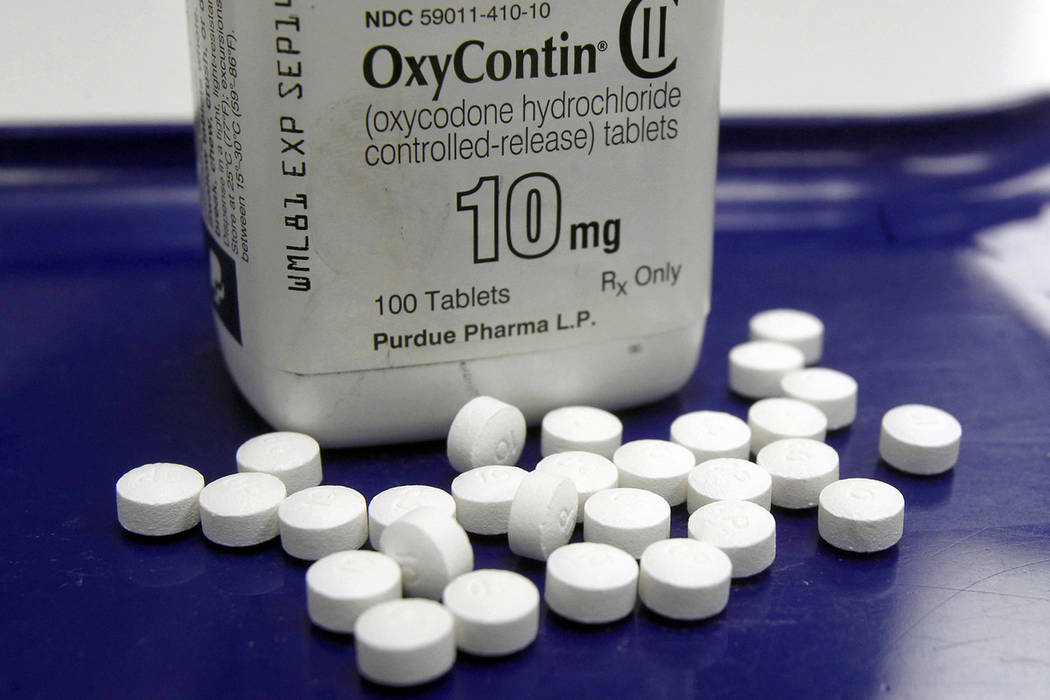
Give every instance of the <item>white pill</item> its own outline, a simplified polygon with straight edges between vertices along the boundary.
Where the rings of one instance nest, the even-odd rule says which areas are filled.
[[[360,548],[367,539],[368,531],[367,507],[364,497],[354,489],[335,485],[325,485],[305,489],[288,496],[278,507],[278,516],[282,547],[289,555],[301,559],[314,561],[335,552]]]
[[[525,442],[526,422],[523,413],[514,406],[489,396],[479,396],[467,402],[454,417],[447,438],[447,452],[450,463],[455,470],[463,472],[476,467],[488,465],[512,465],[518,460]]]
[[[756,458],[758,465],[770,473],[772,480],[772,505],[792,509],[809,508],[817,505],[820,493],[824,487],[838,479],[839,471],[839,456],[835,449],[823,442],[804,438],[789,438],[772,442],[760,450]]]
[[[205,486],[199,494],[199,502],[202,530],[205,537],[218,544],[233,547],[252,546],[269,540],[279,535],[278,508],[287,494],[285,484],[275,476],[264,473],[236,473],[221,478]]]
[[[519,467],[502,465],[488,465],[469,470],[459,475],[452,481],[451,489],[456,505],[456,518],[467,532],[485,535],[498,535],[507,533],[511,503],[518,488],[527,472]]]
[[[500,656],[514,653],[530,645],[537,637],[539,618],[539,593],[535,584],[520,574],[510,571],[491,569],[484,569],[463,574],[447,585],[441,600],[454,616],[456,644],[460,650],[482,656]]]
[[[768,510],[771,503],[772,479],[768,472],[748,460],[733,458],[721,458],[702,462],[688,473],[688,489],[687,512],[693,513],[699,508],[715,501],[728,500],[750,501]]]
[[[791,309],[774,309],[755,314],[749,321],[749,336],[751,340],[765,340],[782,342],[796,347],[803,352],[806,364],[810,365],[818,362],[822,354],[824,331],[824,324],[816,316],[803,311]]]
[[[307,605],[309,617],[313,623],[332,632],[343,633],[352,633],[357,618],[367,609],[381,602],[402,598],[402,579],[401,568],[395,560],[384,554],[368,550],[351,550],[330,554],[313,563],[306,571]]]
[[[749,501],[725,501],[716,502],[703,506],[691,515],[688,521],[688,532],[690,537],[716,546],[728,556],[732,563],[732,578],[742,578],[752,576],[766,570],[775,559],[775,520],[769,511]]]
[[[881,458],[895,468],[908,473],[926,475],[939,474],[953,467],[958,458],[962,429],[960,423],[950,414],[938,408],[919,404],[909,404],[896,407],[887,412],[882,419],[879,449]]]
[[[392,557],[401,565],[403,590],[406,596],[440,599],[444,587],[456,577],[473,569],[474,561],[473,548],[465,531],[454,518],[437,509],[424,507],[415,510],[394,521],[384,531],[380,540],[380,551]]]
[[[610,412],[598,408],[586,406],[569,406],[550,411],[543,417],[541,427],[541,455],[545,457],[558,452],[579,450],[596,453],[610,459],[622,440],[622,422]]]
[[[518,555],[538,560],[546,560],[550,553],[568,542],[575,528],[578,505],[578,495],[572,480],[552,473],[534,471],[528,473],[522,480],[511,506],[508,527],[508,541],[511,551]]]
[[[567,451],[553,454],[543,458],[536,466],[536,471],[551,473],[571,479],[578,492],[577,522],[582,522],[585,502],[596,492],[617,486],[619,477],[616,465],[607,458],[592,452],[574,451]]]
[[[809,403],[789,398],[769,398],[755,402],[748,410],[748,424],[752,431],[751,450],[756,455],[763,447],[776,440],[795,437],[806,438],[823,441],[826,435],[827,419],[822,411]]]
[[[686,501],[686,479],[690,471],[696,464],[694,455],[690,450],[676,443],[655,439],[646,439],[628,442],[615,451],[613,460],[619,472],[619,486],[643,489],[660,495],[673,507]]]
[[[274,432],[253,437],[242,444],[236,452],[237,471],[242,472],[258,472],[270,474],[278,478],[284,483],[289,494],[321,484],[322,472],[320,449],[317,441],[308,435],[295,432]]]
[[[677,620],[698,620],[716,615],[724,609],[728,601],[732,568],[730,558],[714,545],[691,538],[676,538],[657,541],[645,549],[640,561],[639,596],[643,604],[658,614]]]
[[[368,508],[368,522],[369,541],[373,548],[378,550],[380,539],[385,528],[397,519],[420,507],[436,508],[452,517],[456,515],[456,503],[453,497],[441,489],[424,485],[402,485],[385,490],[373,497]]]
[[[586,502],[583,524],[584,541],[607,544],[620,548],[637,559],[649,544],[670,537],[670,506],[662,496],[641,489],[620,487],[599,492]]]
[[[824,413],[828,421],[828,430],[834,430],[850,425],[856,417],[858,388],[857,382],[848,374],[832,369],[814,367],[795,371],[787,374],[781,380],[781,389],[784,396],[804,401],[817,407]]]
[[[579,623],[596,624],[611,622],[627,616],[633,611],[637,598],[639,567],[634,558],[621,549],[606,544],[591,542],[578,542],[561,547],[552,553],[547,562],[544,592],[544,599],[551,610],[563,617]]]
[[[751,431],[746,422],[737,417],[727,413],[715,411],[697,411],[684,414],[676,418],[671,424],[670,435],[671,440],[691,450],[697,463],[721,457],[748,458],[750,451]]]
[[[449,671],[454,664],[456,656],[453,615],[446,607],[432,600],[409,598],[380,603],[368,609],[358,617],[354,629],[356,659],[359,672],[366,679],[383,685],[401,687],[422,684],[440,677]]]
[[[818,524],[819,535],[827,542],[837,548],[854,552],[877,552],[891,547],[899,541],[903,532],[905,501],[899,490],[888,484],[877,480],[861,478],[850,478],[837,481],[824,488],[819,495]]]
[[[780,381],[783,376],[804,366],[804,357],[802,351],[793,346],[773,341],[751,341],[734,346],[729,352],[729,387],[733,392],[748,398],[763,398],[781,395]]]
[[[197,470],[184,465],[168,463],[151,463],[132,469],[119,478],[115,486],[118,521],[128,531],[142,535],[157,536],[171,535],[188,530],[196,526],[200,520],[198,497],[204,485],[204,478]]]

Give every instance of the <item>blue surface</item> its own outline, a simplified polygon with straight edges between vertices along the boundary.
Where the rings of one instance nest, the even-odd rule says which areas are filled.
[[[626,439],[664,437],[675,415],[704,407],[744,415],[748,404],[726,392],[727,349],[744,339],[749,315],[772,306],[802,307],[823,317],[828,329],[824,364],[853,374],[861,386],[859,419],[828,439],[841,453],[843,476],[870,476],[895,484],[907,498],[905,536],[897,547],[872,557],[843,554],[819,542],[815,513],[777,510],[777,559],[768,573],[734,584],[726,611],[697,625],[671,623],[641,609],[622,622],[590,628],[566,623],[544,609],[537,644],[511,658],[489,661],[462,655],[449,676],[407,694],[444,697],[618,697],[629,691],[649,697],[1050,697],[1050,345],[999,292],[964,263],[975,232],[988,226],[1033,217],[1050,197],[1045,187],[990,188],[1050,166],[1050,101],[987,114],[923,120],[728,123],[723,129],[713,304],[700,369],[685,389],[664,401],[622,413]],[[121,473],[143,462],[172,461],[195,465],[210,480],[233,471],[236,446],[267,428],[239,396],[224,370],[213,333],[187,129],[0,132],[0,468],[6,503],[0,511],[0,695],[7,697],[380,696],[389,692],[357,677],[351,640],[312,629],[305,614],[304,565],[285,556],[276,541],[243,552],[206,543],[198,530],[157,541],[126,534],[116,522],[113,485]],[[959,465],[943,477],[919,478],[896,472],[877,460],[878,425],[884,410],[903,402],[927,402],[953,412],[965,428]],[[425,483],[448,488],[453,475],[439,442],[324,453],[326,482],[351,485],[369,497],[394,484]],[[477,566],[514,568],[542,584],[543,565],[510,555],[505,538],[473,538]],[[531,433],[521,464],[531,466],[538,459],[538,435]],[[675,508],[671,532],[685,535],[685,512]]]

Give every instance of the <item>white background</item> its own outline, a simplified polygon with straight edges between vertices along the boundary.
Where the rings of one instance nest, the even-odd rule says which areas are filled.
[[[723,112],[728,115],[805,114],[882,114],[961,110],[988,107],[1050,93],[1050,0],[726,0],[723,76]],[[0,124],[151,122],[188,122],[191,116],[189,61],[187,56],[184,0],[37,0],[6,3],[0,24],[0,41],[4,54],[4,70],[0,72]]]

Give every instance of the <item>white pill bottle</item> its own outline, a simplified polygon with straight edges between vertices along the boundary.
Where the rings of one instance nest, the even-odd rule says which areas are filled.
[[[500,4],[323,0],[187,0],[198,103],[196,134],[202,212],[207,232],[217,333],[230,371],[249,402],[276,428],[307,432],[331,447],[400,441],[442,436],[457,409],[474,395],[489,394],[519,406],[532,422],[552,407],[580,402],[615,409],[665,396],[683,386],[696,366],[709,305],[722,13],[722,0],[557,0]]]

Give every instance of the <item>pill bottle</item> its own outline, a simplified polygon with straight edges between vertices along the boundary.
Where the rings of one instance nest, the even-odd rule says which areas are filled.
[[[329,447],[437,438],[462,404],[475,395],[491,395],[519,406],[532,422],[555,405],[588,404],[614,409],[667,396],[686,383],[697,363],[710,296],[712,213],[717,134],[722,4],[720,0],[558,0],[497,4],[331,0],[187,0],[195,78],[197,163],[217,334],[231,375],[250,403],[276,428],[308,432]]]

